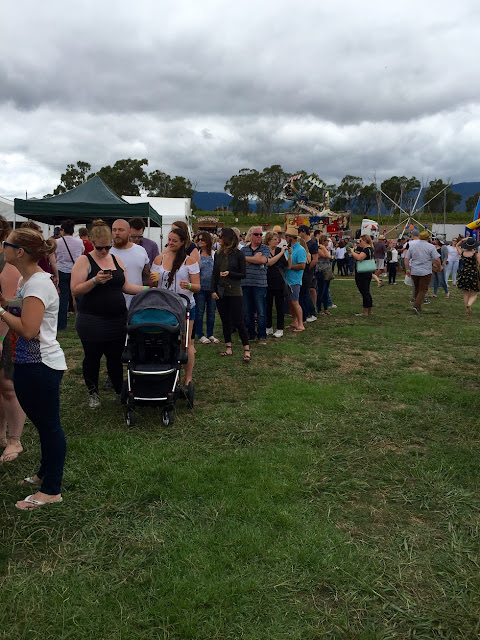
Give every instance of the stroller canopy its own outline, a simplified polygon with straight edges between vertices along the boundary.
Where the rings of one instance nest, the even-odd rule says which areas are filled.
[[[130,326],[132,317],[137,312],[149,309],[156,309],[166,311],[174,315],[178,322],[181,334],[185,333],[186,312],[186,308],[182,298],[177,294],[171,291],[164,289],[151,288],[134,296],[132,300],[128,313],[127,321]]]

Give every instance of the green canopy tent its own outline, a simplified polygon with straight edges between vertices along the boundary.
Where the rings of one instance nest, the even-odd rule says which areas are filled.
[[[148,202],[134,204],[130,204],[119,196],[96,175],[79,186],[67,192],[50,198],[27,200],[15,198],[14,203],[14,213],[50,225],[59,225],[63,219],[72,219],[78,224],[86,224],[96,218],[111,219],[139,217],[146,218],[149,225],[162,227],[162,218]]]

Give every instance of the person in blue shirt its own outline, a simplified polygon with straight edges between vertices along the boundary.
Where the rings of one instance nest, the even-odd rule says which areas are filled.
[[[288,243],[288,250],[285,255],[288,261],[286,273],[286,283],[290,286],[291,290],[288,300],[289,308],[292,315],[292,321],[288,328],[292,328],[294,332],[302,332],[305,328],[303,322],[303,313],[299,301],[299,296],[303,275],[307,260],[307,254],[304,248],[298,242],[298,231],[296,227],[288,225],[286,230],[285,237]]]

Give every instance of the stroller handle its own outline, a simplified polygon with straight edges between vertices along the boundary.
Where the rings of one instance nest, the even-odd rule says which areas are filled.
[[[159,323],[140,323],[133,325],[127,325],[127,333],[131,333],[139,329],[148,328],[160,328],[172,333],[176,333],[179,329],[179,325],[171,326],[173,325],[167,325]]]
[[[187,295],[181,294],[180,293],[176,295],[178,295],[185,300],[187,304],[186,309],[187,307],[187,311],[190,311],[191,306],[190,304],[190,300]]]

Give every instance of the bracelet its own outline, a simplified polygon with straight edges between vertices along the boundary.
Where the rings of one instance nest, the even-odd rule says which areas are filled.
[[[0,337],[0,343],[2,343],[3,342],[5,338],[4,337]]]
[[[147,290],[149,287],[147,286],[143,286],[143,291]]]
[[[93,276],[92,281],[94,284],[95,285],[99,284],[98,283],[98,281],[95,276],[94,278]]]
[[[188,289],[191,290],[191,284],[189,281],[189,284]]]

